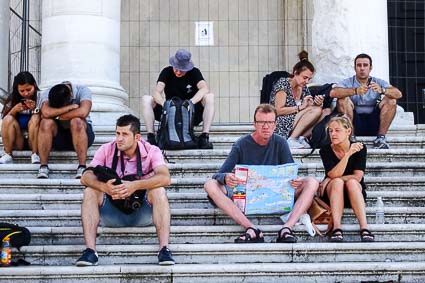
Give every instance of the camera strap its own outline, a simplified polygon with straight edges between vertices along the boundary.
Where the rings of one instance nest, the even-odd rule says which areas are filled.
[[[140,152],[138,144],[137,143],[136,150],[137,168],[137,172],[136,174],[138,178],[142,177],[144,175],[142,169],[142,164]],[[112,166],[112,170],[116,171],[118,159],[119,158],[118,154],[118,150],[117,146],[115,146],[114,157],[113,156]],[[124,152],[121,151],[120,154],[121,155],[120,162],[122,175],[124,178],[125,174],[125,170],[124,157]]]

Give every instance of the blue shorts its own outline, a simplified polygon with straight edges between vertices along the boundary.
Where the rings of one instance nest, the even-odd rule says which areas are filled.
[[[57,120],[57,126],[58,130],[57,135],[53,138],[53,142],[52,145],[53,149],[60,151],[70,150],[74,150],[74,149],[72,141],[72,136],[71,132],[69,128],[68,129],[64,128]],[[95,137],[94,131],[93,131],[91,123],[87,123],[86,134],[87,132],[88,142],[88,147],[89,147],[93,144]],[[63,122],[70,122],[68,121],[60,121]]]
[[[17,117],[17,121],[19,125],[19,126],[22,130],[26,130],[28,129],[28,125],[29,121],[31,118],[31,114],[18,114]]]
[[[226,191],[225,195],[230,199],[234,198],[233,197],[233,188],[232,188],[228,186],[224,185],[224,187]],[[207,195],[207,197],[210,203],[215,207],[217,207],[217,206],[213,200]]]
[[[99,225],[109,227],[139,227],[148,226],[152,224],[152,205],[148,202],[146,193],[141,207],[137,210],[130,214],[126,214],[114,205],[108,197],[104,194],[103,204],[100,208],[100,217],[101,221]]]
[[[374,136],[378,134],[380,123],[380,110],[378,105],[374,108],[373,112],[366,114],[360,114],[355,111],[354,110],[353,124],[355,131],[354,131],[356,136]]]

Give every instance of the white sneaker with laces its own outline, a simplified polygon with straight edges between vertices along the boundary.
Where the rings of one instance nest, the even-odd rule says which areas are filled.
[[[287,142],[289,147],[295,149],[299,149],[304,148],[304,145],[300,143],[297,139],[293,138],[288,138]]]
[[[303,145],[303,148],[308,149],[312,148],[311,147],[307,140],[304,136],[300,136],[298,139],[298,142]]]
[[[2,157],[0,159],[0,164],[8,164],[13,163],[13,159],[11,155],[7,153],[4,153]]]
[[[38,164],[40,163],[40,159],[38,155],[35,153],[34,152],[31,156],[31,163],[34,164]]]

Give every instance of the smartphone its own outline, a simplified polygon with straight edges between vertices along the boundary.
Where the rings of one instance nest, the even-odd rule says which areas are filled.
[[[372,77],[369,77],[367,81],[367,86],[369,87],[372,80]]]

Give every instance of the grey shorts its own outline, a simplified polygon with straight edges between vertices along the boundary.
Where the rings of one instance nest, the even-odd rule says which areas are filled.
[[[107,227],[139,227],[148,226],[152,224],[152,205],[148,202],[146,193],[141,207],[137,210],[130,214],[126,214],[123,212],[112,203],[108,197],[104,194],[103,204],[100,208],[100,217],[101,221],[99,225]]]
[[[228,198],[232,199],[233,195],[233,188],[229,187],[225,185],[224,186],[224,187],[226,191],[226,193],[225,193]],[[215,207],[217,207],[217,206],[213,200],[209,197],[209,194],[207,197],[210,203]]]

